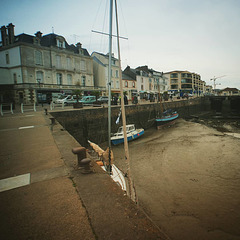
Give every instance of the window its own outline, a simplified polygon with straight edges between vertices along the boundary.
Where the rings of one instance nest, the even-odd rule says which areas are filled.
[[[142,92],[144,89],[142,84],[141,87]]]
[[[86,62],[82,60],[80,62],[80,69],[81,71],[85,71],[86,69]]]
[[[143,78],[141,78],[141,83],[143,83]]]
[[[178,74],[176,73],[174,73],[169,76],[172,78],[178,78]]]
[[[129,82],[125,81],[125,87],[128,87],[128,83]]]
[[[15,73],[13,74],[14,84],[17,84],[17,74]]]
[[[37,71],[36,74],[36,79],[37,83],[43,83],[43,72],[39,71]]]
[[[65,48],[65,41],[57,39],[57,47],[61,48]]]
[[[149,83],[149,90],[152,90],[152,85],[153,84]]]
[[[57,55],[56,58],[56,62],[57,68],[61,68],[61,56]]]
[[[116,78],[120,77],[118,75],[118,70],[116,70]]]
[[[71,62],[71,58],[68,57],[67,60],[67,69],[70,70],[71,70],[71,64],[72,66]]]
[[[135,88],[135,82],[132,82],[132,87]]]
[[[81,86],[84,86],[85,88],[86,82],[86,76],[82,76],[81,81]]]
[[[72,85],[72,76],[73,75],[69,74],[67,76],[67,83],[68,85]]]
[[[119,89],[120,88],[118,79],[116,82],[116,89]]]
[[[57,83],[58,85],[62,85],[62,74],[61,73],[57,73],[56,77],[57,75]]]
[[[43,65],[42,58],[42,53],[39,51],[35,51],[35,59],[36,65]]]
[[[116,64],[116,60],[112,59],[112,65],[115,65]]]
[[[6,64],[10,64],[9,53],[6,53]]]

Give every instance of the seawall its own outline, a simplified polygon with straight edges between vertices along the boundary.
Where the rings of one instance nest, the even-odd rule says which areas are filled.
[[[56,118],[59,123],[83,146],[88,146],[87,140],[90,140],[94,142],[99,144],[107,141],[108,135],[108,111],[107,107],[102,107],[100,108],[83,109],[75,110],[63,111],[55,112],[51,112],[51,115]],[[126,114],[126,118],[127,124],[134,123],[137,128],[141,127],[147,129],[155,126],[155,117],[158,112],[161,112],[159,103],[143,103],[145,104],[129,105],[125,106]],[[173,109],[178,111],[180,117],[184,118],[190,115],[195,114],[201,111],[206,111],[210,110],[210,102],[208,98],[196,98],[194,99],[184,100],[169,102],[164,102],[163,105],[164,109]],[[116,132],[119,126],[121,126],[121,120],[119,125],[115,124],[117,118],[120,110],[120,106],[112,106],[111,114],[112,128],[112,133]]]

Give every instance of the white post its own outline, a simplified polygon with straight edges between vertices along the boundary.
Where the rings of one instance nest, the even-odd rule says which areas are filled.
[[[23,113],[23,103],[21,103],[21,113]]]
[[[11,102],[10,109],[10,110],[13,115],[13,104]]]
[[[36,103],[34,101],[34,109],[33,109],[36,113]]]
[[[1,103],[1,116],[3,116],[2,105]]]

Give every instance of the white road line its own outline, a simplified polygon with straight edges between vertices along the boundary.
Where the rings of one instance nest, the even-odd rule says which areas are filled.
[[[34,126],[26,126],[24,127],[20,127],[18,128],[19,130],[24,129],[34,128]]]
[[[0,180],[0,192],[1,192],[13,189],[20,187],[25,186],[30,184],[30,173],[25,174],[14,177],[8,178]]]

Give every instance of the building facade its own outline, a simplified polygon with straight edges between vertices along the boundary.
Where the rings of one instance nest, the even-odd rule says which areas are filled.
[[[164,75],[168,80],[169,78],[169,89],[168,91],[173,94],[180,94],[180,96],[185,93],[187,93],[194,94],[199,96],[203,94],[206,90],[206,85],[205,81],[202,81],[200,75],[195,73],[192,73],[188,71],[170,71],[172,72],[168,72],[164,73]]]
[[[156,99],[158,95],[158,92],[162,93],[168,90],[167,84],[167,80],[163,77],[163,73],[152,69],[149,69],[148,66],[140,66],[135,69],[130,68],[130,66],[127,66],[123,72],[126,75],[136,80],[136,90],[141,99],[149,99],[153,97],[153,95]]]
[[[93,68],[95,87],[101,89],[103,95],[107,95],[108,85],[107,87],[108,82],[108,78],[109,60],[109,54],[105,54],[96,52],[92,52],[91,56],[93,60]],[[114,94],[119,95],[120,93],[120,84],[119,65],[119,60],[113,56],[115,55],[113,54],[112,54],[111,75],[111,92]]]
[[[35,36],[26,34],[14,35],[14,25],[10,24],[6,27],[2,25],[1,30],[2,40],[0,48],[0,83],[1,89],[0,94],[1,98],[0,101],[20,103],[49,102],[54,94],[59,94],[64,93],[71,94],[76,90],[80,90],[87,94],[94,90],[93,71],[93,62],[87,50],[79,43],[75,45],[69,45],[64,37],[53,33],[42,36],[42,32],[37,32]],[[8,97],[5,95],[8,91]]]

